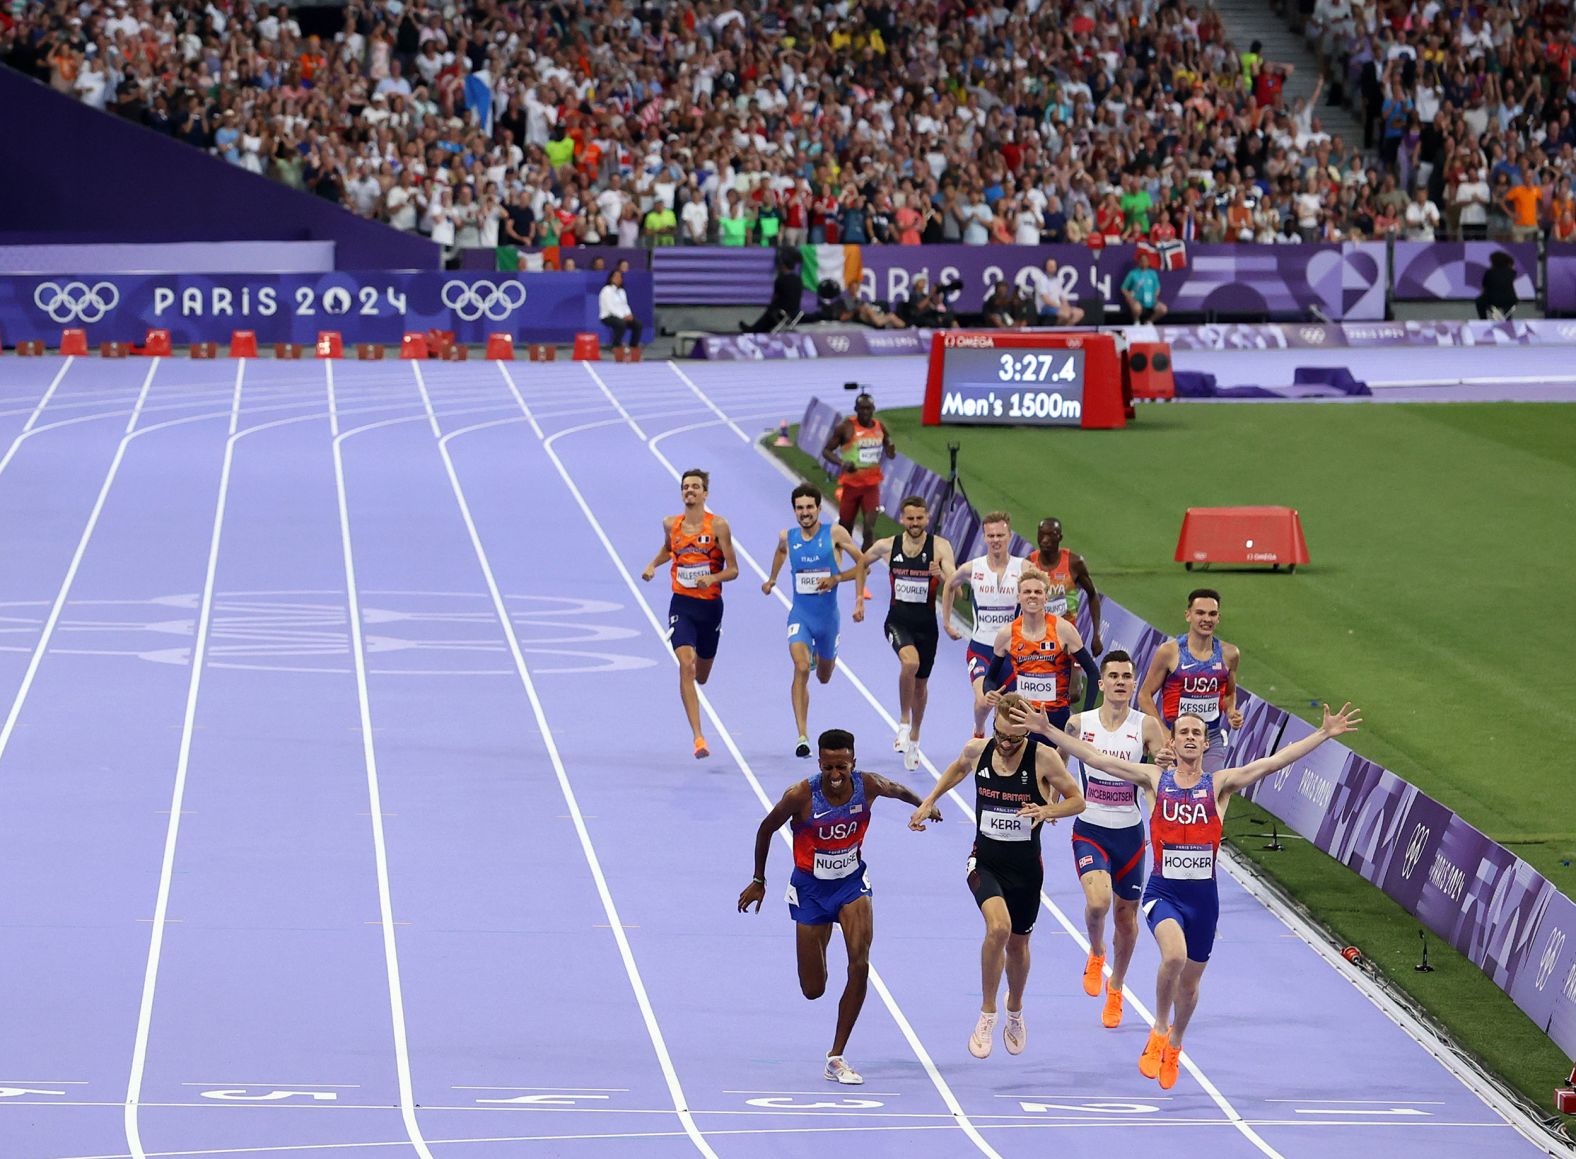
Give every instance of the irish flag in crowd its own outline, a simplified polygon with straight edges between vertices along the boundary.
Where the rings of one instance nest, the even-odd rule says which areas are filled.
[[[800,246],[803,285],[811,294],[815,293],[823,280],[830,280],[841,290],[857,286],[862,276],[861,246],[857,245],[821,244]]]

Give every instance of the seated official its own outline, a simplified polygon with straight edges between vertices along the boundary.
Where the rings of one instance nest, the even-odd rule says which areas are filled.
[[[611,331],[613,345],[639,346],[642,332],[642,324],[632,313],[624,287],[624,277],[622,269],[614,269],[599,294],[599,314],[602,324]]]

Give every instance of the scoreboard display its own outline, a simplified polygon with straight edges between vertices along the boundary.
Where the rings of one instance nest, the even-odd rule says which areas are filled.
[[[1074,332],[996,332],[944,331],[933,335],[923,421],[929,425],[990,425],[1100,427],[1125,427],[1119,364],[1113,336]]]

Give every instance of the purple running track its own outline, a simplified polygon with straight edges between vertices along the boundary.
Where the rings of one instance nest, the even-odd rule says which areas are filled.
[[[915,361],[747,366],[110,362],[48,359],[0,366],[0,526],[16,548],[0,556],[0,831],[2,984],[20,998],[0,1038],[0,1155],[13,1159],[181,1156],[796,1156],[824,1138],[875,1156],[1025,1156],[1056,1146],[1148,1146],[1295,1159],[1364,1148],[1400,1155],[1539,1153],[1243,888],[1222,879],[1223,926],[1180,1083],[1165,1093],[1136,1073],[1156,956],[1142,934],[1124,1026],[1107,1032],[1080,987],[1082,907],[1063,832],[1050,832],[1025,1055],[974,1061],[963,1048],[977,1008],[978,917],[961,879],[969,831],[954,800],[943,824],[913,835],[902,807],[883,801],[867,848],[878,914],[872,990],[848,1053],[867,1085],[842,1089],[819,1078],[842,978],[835,943],[829,997],[811,1005],[798,995],[785,905],[786,849],[774,846],[763,913],[734,913],[759,817],[808,763],[793,759],[783,605],[759,591],[791,485],[749,438],[860,376],[886,407],[918,402],[923,374]],[[637,580],[678,497],[673,467],[713,470],[712,497],[743,549],[708,702],[712,760],[692,760],[664,637],[667,583]],[[927,767],[904,774],[889,749],[896,666],[879,631],[880,592],[864,625],[843,622],[843,672],[812,692],[812,727],[850,727],[866,763],[924,790],[970,732],[961,645],[943,639],[924,736]]]

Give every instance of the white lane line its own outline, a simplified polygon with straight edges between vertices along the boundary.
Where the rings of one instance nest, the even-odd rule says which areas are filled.
[[[1181,1060],[1183,1065],[1226,1116],[1259,1151],[1271,1159],[1285,1159],[1270,1144],[1254,1131],[1247,1121],[1208,1077],[1189,1054],[1184,1053]],[[749,446],[755,442],[674,363],[669,362],[671,370],[687,384],[697,397]],[[897,722],[841,656],[836,665],[890,728],[896,730]],[[1090,947],[1086,935],[1051,898],[1043,889],[1040,894],[1041,902],[1079,947],[1087,954]],[[1143,1020],[1153,1026],[1155,1016],[1128,987],[1127,1002]],[[768,574],[735,537],[735,549],[764,582]],[[967,816],[972,807],[957,790],[953,788],[948,795]],[[922,762],[933,777],[939,780],[941,773],[927,755],[921,752]],[[677,477],[677,471],[655,445],[649,444],[654,455]],[[783,605],[791,607],[791,601],[779,587],[774,593]],[[603,390],[611,396],[604,384]]]
[[[33,430],[47,405],[74,362],[76,356],[68,356],[31,412],[17,437],[13,439],[4,456],[0,458],[0,474],[4,471],[29,433]]]
[[[237,365],[226,439],[190,663],[190,674],[163,853],[123,1113],[123,1124],[131,1155],[141,1159],[147,1154],[140,1135],[139,1107],[147,1060],[149,1037],[165,929],[194,730],[199,690],[204,667],[214,599],[214,589],[236,441],[236,434],[246,362],[240,359]]]
[[[473,430],[520,421],[513,418],[461,429],[439,438],[438,448],[498,620],[569,812],[626,972],[680,1122],[698,1151],[709,1159],[718,1159],[693,1117],[669,1049],[657,1018],[564,763],[525,658],[513,621],[493,571],[448,447],[455,437]],[[497,363],[527,419],[530,414],[504,362]],[[415,375],[428,413],[433,413],[418,367]],[[438,423],[434,414],[432,421],[435,431]]]
[[[356,433],[410,419],[386,420],[340,434],[334,389],[333,360],[325,360],[335,485],[348,606],[351,647],[356,680],[363,755],[367,783],[384,952],[401,1113],[411,1144],[422,1159],[434,1159],[422,1134],[416,1114],[398,962],[396,936],[371,709],[366,657],[351,535],[343,451],[344,440]]]
[[[543,441],[543,447],[628,588],[673,662],[678,663],[675,653],[665,647],[667,637],[663,626],[621,559],[603,527],[557,453],[554,444],[566,436],[624,420],[644,438],[644,433],[612,395],[589,362],[582,364],[624,418],[587,424],[557,432]],[[957,1124],[984,1155],[1001,1159],[987,1141],[979,1134],[896,1001],[878,969],[871,964],[869,980]],[[698,701],[762,806],[768,813],[774,805],[703,690],[697,687]],[[522,411],[529,417],[529,409],[503,363],[499,365]],[[791,839],[785,826],[778,834],[791,846]]]
[[[21,712],[53,635],[94,531],[132,439],[139,433],[147,433],[160,427],[151,427],[142,432],[133,433],[161,361],[157,356],[151,361],[124,432],[100,488],[54,601],[46,618],[13,702],[0,731],[0,758],[5,753]]]

